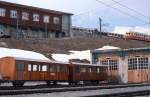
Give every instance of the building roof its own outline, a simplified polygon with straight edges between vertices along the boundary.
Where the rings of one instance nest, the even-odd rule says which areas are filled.
[[[97,49],[91,52],[114,52],[123,51],[127,52],[134,51],[150,51],[150,47],[146,47],[136,48],[122,49],[117,47],[113,47],[105,46],[99,49]]]
[[[74,15],[72,13],[68,13],[59,11],[51,10],[42,8],[36,7],[25,5],[13,3],[8,2],[4,1],[0,1],[0,4],[2,4],[6,6],[9,6],[22,8],[32,10],[36,10],[48,13],[60,14],[64,15],[62,14],[69,15]]]
[[[124,51],[137,51],[146,50],[150,50],[150,47],[144,47],[140,48],[134,48],[124,49]]]
[[[99,64],[95,64],[83,63],[71,62],[73,64],[86,66],[97,66],[106,67]]]
[[[105,46],[104,46],[101,48],[96,49],[96,51],[101,50],[105,51],[110,50],[117,50],[122,48],[111,46],[107,45]]]

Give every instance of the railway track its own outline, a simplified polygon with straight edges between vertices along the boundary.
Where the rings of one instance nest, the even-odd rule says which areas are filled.
[[[137,87],[150,86],[150,84],[125,84],[123,85],[110,85],[94,86],[87,86],[83,85],[73,86],[50,86],[52,87],[48,86],[34,86],[18,87],[0,87],[0,95],[12,95],[27,94],[42,93],[46,93],[61,92],[76,91],[80,91],[93,90],[108,89],[122,88],[133,87]],[[94,97],[98,97],[100,96],[96,96]]]

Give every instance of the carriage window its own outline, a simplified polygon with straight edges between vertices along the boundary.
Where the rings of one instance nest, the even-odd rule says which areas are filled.
[[[92,68],[88,68],[88,72],[92,72]]]
[[[86,72],[86,68],[84,67],[82,67],[80,71],[81,72]]]
[[[20,71],[24,71],[25,67],[24,68],[24,64],[18,64],[17,66],[17,70]]]
[[[97,73],[100,73],[100,68],[97,68]]]
[[[78,73],[80,72],[80,67],[78,65],[75,69],[75,72]]]
[[[57,65],[50,65],[50,72],[57,72]]]
[[[33,71],[37,71],[38,70],[38,66],[37,65],[33,65]]]
[[[39,71],[41,71],[41,65],[39,65],[38,68]]]
[[[97,73],[97,67],[92,67],[91,70],[92,72]]]
[[[29,65],[28,63],[28,71],[31,71],[31,67],[32,68],[30,63]]]
[[[42,71],[47,71],[47,65],[42,65]]]
[[[60,66],[60,72],[67,72],[67,67],[65,66]]]

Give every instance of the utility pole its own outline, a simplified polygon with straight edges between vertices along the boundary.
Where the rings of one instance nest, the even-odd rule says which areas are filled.
[[[102,20],[103,19],[99,18],[99,22],[100,30],[99,28],[101,34],[102,30]]]
[[[16,24],[17,28],[17,33],[16,31],[17,34],[16,36],[18,40],[19,36],[19,31],[18,33],[19,23],[18,19],[19,17],[17,12],[17,17],[16,22],[17,20],[17,26]]]

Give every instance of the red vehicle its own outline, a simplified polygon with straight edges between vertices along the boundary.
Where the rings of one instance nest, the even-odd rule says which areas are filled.
[[[150,35],[142,34],[144,33],[132,32],[127,32],[124,37],[125,37],[125,39],[137,40],[142,41],[150,42]]]

